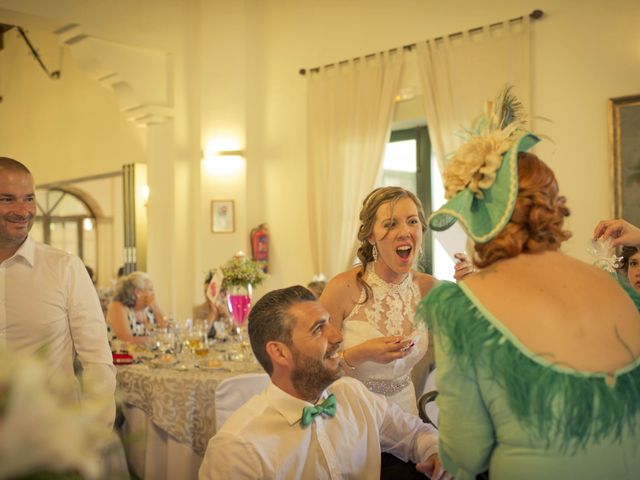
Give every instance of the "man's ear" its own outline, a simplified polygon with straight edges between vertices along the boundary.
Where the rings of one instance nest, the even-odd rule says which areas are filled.
[[[274,366],[277,365],[282,366],[280,367],[290,368],[292,361],[292,355],[291,351],[284,343],[276,341],[271,341],[266,344],[266,351],[270,358]]]

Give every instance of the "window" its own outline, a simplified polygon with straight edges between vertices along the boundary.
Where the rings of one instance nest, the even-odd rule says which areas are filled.
[[[37,214],[31,233],[34,239],[61,249],[80,257],[86,265],[97,271],[97,236],[96,231],[97,225],[95,215],[86,203],[78,196],[70,192],[56,188],[50,189],[36,189],[37,207]]]
[[[427,127],[421,126],[413,128],[393,131],[385,152],[383,167],[378,186],[399,186],[413,192],[421,201],[427,218],[431,211],[440,207],[444,202],[444,189],[436,160],[431,151]],[[418,270],[434,275],[437,279],[444,279],[453,280],[454,263],[429,229],[424,234],[422,247],[423,254],[419,261]]]

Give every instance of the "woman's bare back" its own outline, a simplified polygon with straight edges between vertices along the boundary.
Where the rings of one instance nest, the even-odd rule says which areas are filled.
[[[540,254],[522,254],[517,257],[499,262],[478,273],[465,277],[464,284],[486,310],[509,330],[527,349],[551,362],[577,370],[591,372],[612,372],[628,365],[640,355],[640,315],[629,297],[611,276],[595,267],[557,252],[547,252]]]

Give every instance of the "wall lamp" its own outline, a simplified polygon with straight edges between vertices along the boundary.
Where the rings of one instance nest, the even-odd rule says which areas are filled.
[[[244,150],[223,150],[222,151],[208,152],[204,155],[204,167],[207,172],[217,175],[230,175],[238,173],[244,169]]]

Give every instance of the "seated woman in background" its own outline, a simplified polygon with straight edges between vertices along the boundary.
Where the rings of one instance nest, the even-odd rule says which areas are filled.
[[[220,329],[224,329],[221,322],[227,322],[230,316],[226,303],[227,296],[223,289],[219,294],[214,290],[208,296],[208,289],[212,288],[210,284],[214,274],[211,270],[205,277],[203,287],[205,301],[201,304],[194,306],[192,310],[193,326],[199,325],[204,326],[205,322],[208,328],[208,338],[214,338],[220,333]],[[217,286],[212,287],[215,289],[221,287]],[[221,325],[216,325],[217,321]]]
[[[371,192],[364,200],[360,215],[358,239],[361,243],[356,253],[362,264],[331,279],[320,298],[320,303],[329,311],[332,321],[342,332],[344,340],[343,363],[347,374],[359,379],[372,391],[386,396],[410,413],[417,414],[415,390],[410,375],[411,370],[426,353],[428,346],[428,336],[424,326],[413,324],[418,301],[434,286],[435,280],[432,276],[413,270],[419,254],[426,222],[421,204],[412,192],[399,187],[382,187]]]
[[[326,282],[323,280],[313,280],[307,284],[307,288],[314,294],[316,298],[320,298],[326,286]]]
[[[142,272],[133,272],[118,279],[113,299],[108,308],[106,318],[112,338],[140,345],[144,344],[149,340],[149,336],[155,327],[163,328],[167,320],[158,306],[153,289],[153,285],[149,276]]]
[[[475,244],[475,263],[481,270],[466,277],[458,284],[443,282],[433,289],[419,308],[433,332],[437,354],[440,455],[445,468],[458,480],[473,479],[488,468],[491,480],[636,478],[640,468],[640,403],[637,396],[640,391],[640,296],[630,288],[624,289],[608,273],[559,252],[560,245],[571,236],[563,229],[564,217],[570,215],[551,169],[533,154],[525,153],[539,138],[524,132],[519,122],[506,126],[515,102],[508,92],[487,110],[493,113],[453,158],[444,175],[448,203],[428,219],[431,229],[444,230],[458,220]]]
[[[218,307],[211,299],[207,292],[210,283],[213,277],[213,272],[209,271],[205,277],[203,287],[205,301],[201,304],[194,306],[192,312],[192,318],[194,322],[201,322],[206,321],[209,326],[213,325],[213,322],[217,320],[220,315]],[[217,295],[213,294],[212,297],[217,298]]]
[[[636,291],[640,293],[640,250],[635,246],[624,246],[621,252],[621,256],[618,263],[619,272],[627,279],[629,283],[634,289]]]

